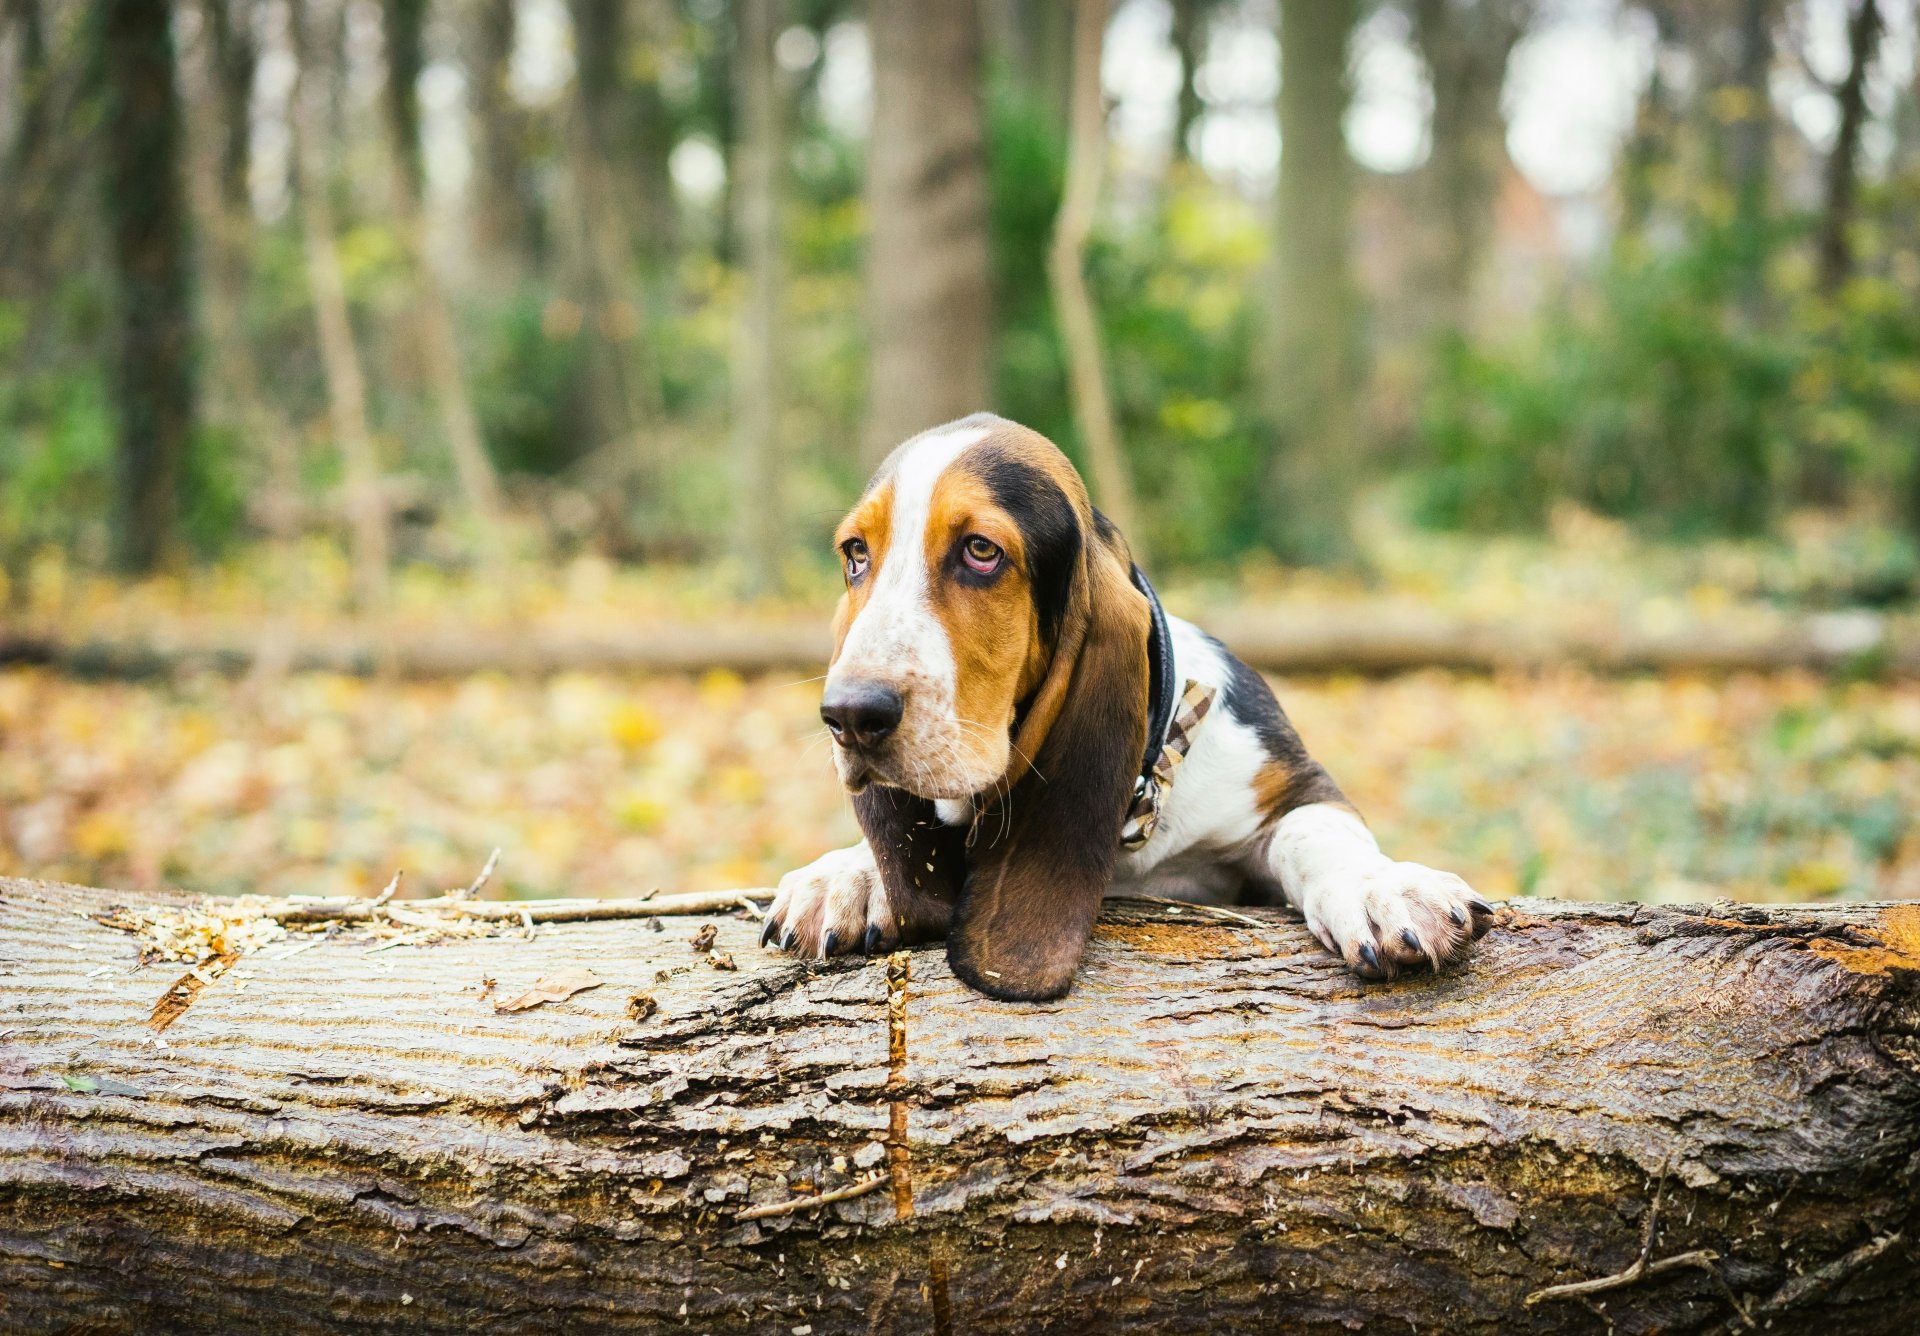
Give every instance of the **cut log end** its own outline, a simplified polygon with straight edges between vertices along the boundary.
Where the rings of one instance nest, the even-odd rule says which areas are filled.
[[[142,966],[135,936],[92,917],[127,895],[0,880],[0,1326],[9,1332],[254,1330],[266,1310],[287,1330],[852,1331],[1639,1331],[1910,1332],[1920,1325],[1920,905],[1696,908],[1522,903],[1456,972],[1360,984],[1284,917],[1257,911],[1233,919],[1143,902],[1110,904],[1070,996],[1044,1006],[990,1003],[960,985],[937,950],[821,966],[760,949],[752,916],[717,907],[707,949],[634,920],[593,918],[391,948],[354,923],[256,946],[188,991],[177,960]],[[603,984],[514,1012],[494,1004],[582,968]]]

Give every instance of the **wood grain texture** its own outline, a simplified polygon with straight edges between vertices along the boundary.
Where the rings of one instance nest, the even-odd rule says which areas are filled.
[[[745,915],[712,919],[737,971],[716,970],[687,941],[703,919],[552,924],[518,935],[378,952],[348,929],[297,955],[258,951],[199,991],[160,1037],[146,1023],[181,966],[138,967],[135,939],[86,917],[121,899],[109,892],[0,880],[0,1330],[33,1333],[275,1330],[942,1332],[1192,1331],[1709,1332],[1739,1323],[1721,1282],[1775,1332],[1909,1333],[1920,1326],[1920,906],[1663,908],[1525,903],[1457,974],[1362,986],[1277,915],[1251,925],[1153,905],[1110,905],[1071,995],[1052,1005],[993,1004],[962,988],[937,950],[814,967],[762,950]],[[1652,1258],[1711,1249],[1715,1267],[1672,1267],[1588,1301],[1522,1302],[1532,1290],[1624,1270],[1639,1255],[1646,1208],[1663,1165],[1671,1169]],[[492,1000],[578,964],[607,982],[561,1003],[496,1015]],[[886,1172],[892,1187],[742,1223],[739,1211],[845,1190]],[[630,1021],[628,999],[644,990],[660,1010]]]

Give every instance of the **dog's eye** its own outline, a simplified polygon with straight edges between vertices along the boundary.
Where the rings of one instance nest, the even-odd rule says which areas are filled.
[[[968,538],[963,546],[963,558],[969,569],[981,574],[989,574],[998,569],[1003,559],[1003,549],[981,535],[973,535]]]
[[[867,569],[869,562],[869,554],[867,546],[862,540],[855,538],[847,541],[842,547],[846,574],[849,581],[858,579]]]

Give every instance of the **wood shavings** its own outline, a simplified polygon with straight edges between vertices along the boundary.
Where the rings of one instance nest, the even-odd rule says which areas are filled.
[[[494,1009],[497,1013],[522,1011],[550,1002],[564,1001],[579,992],[598,987],[604,982],[589,969],[582,967],[570,967],[542,977],[525,991],[511,998],[495,1002]]]
[[[259,897],[239,897],[232,900],[205,900],[198,906],[117,907],[92,916],[98,923],[134,934],[154,961],[180,961],[195,966],[231,954],[244,954],[286,938],[286,928],[262,911],[268,902]]]

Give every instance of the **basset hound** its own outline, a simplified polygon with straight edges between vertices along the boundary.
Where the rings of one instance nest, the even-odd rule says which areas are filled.
[[[865,839],[782,878],[761,941],[811,956],[884,951],[945,936],[953,971],[976,990],[1004,1000],[1054,999],[1067,991],[1108,890],[1294,906],[1322,945],[1367,979],[1458,959],[1492,923],[1492,909],[1459,876],[1388,858],[1325,770],[1308,755],[1264,679],[1191,624],[1165,614],[1118,530],[1092,506],[1074,466],[1041,434],[984,413],[915,436],[890,454],[834,537],[846,574],[821,708],[839,777],[851,795]]]

